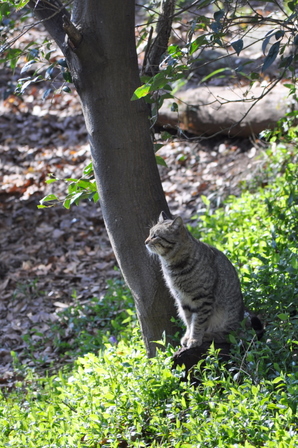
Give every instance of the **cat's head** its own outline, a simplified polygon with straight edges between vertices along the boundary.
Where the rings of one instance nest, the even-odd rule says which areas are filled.
[[[179,216],[173,220],[167,217],[163,211],[159,217],[158,222],[150,229],[150,233],[148,237],[145,242],[147,248],[151,253],[156,254],[162,257],[166,256],[175,250],[175,248],[181,241],[181,236],[185,234],[186,230],[184,226],[182,218]]]

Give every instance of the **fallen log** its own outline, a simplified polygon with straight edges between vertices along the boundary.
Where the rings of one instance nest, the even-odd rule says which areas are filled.
[[[297,106],[289,96],[289,89],[278,83],[275,87],[264,96],[265,88],[257,86],[249,89],[248,86],[241,88],[233,86],[225,87],[212,86],[191,88],[178,92],[175,100],[165,100],[160,110],[157,122],[159,126],[169,126],[173,128],[178,128],[196,135],[212,135],[220,133],[232,136],[247,137],[253,135],[257,136],[262,130],[274,128],[278,120]],[[178,112],[172,107],[174,102],[178,104]]]

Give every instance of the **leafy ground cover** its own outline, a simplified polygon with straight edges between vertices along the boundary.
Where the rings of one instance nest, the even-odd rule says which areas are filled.
[[[94,300],[87,304],[76,303],[73,308],[62,311],[61,320],[69,324],[60,326],[60,336],[56,338],[55,345],[62,357],[66,352],[70,357],[79,356],[74,366],[41,377],[34,369],[26,370],[27,376],[17,382],[11,392],[3,389],[0,406],[0,446],[7,447],[170,447],[298,447],[297,427],[298,423],[297,407],[298,389],[297,356],[298,326],[296,305],[298,288],[297,236],[298,200],[297,149],[287,147],[279,147],[268,154],[268,169],[258,181],[246,186],[240,197],[230,197],[222,208],[214,210],[211,199],[205,198],[205,210],[191,228],[195,235],[225,251],[240,270],[246,305],[261,314],[267,326],[264,341],[257,341],[252,333],[245,344],[236,342],[232,360],[224,366],[219,363],[216,353],[211,349],[206,365],[198,365],[195,374],[200,383],[196,387],[181,381],[182,373],[180,369],[172,370],[171,357],[175,348],[168,346],[153,359],[147,359],[145,353],[129,293],[118,280],[111,283],[105,298],[100,303]],[[15,356],[15,368],[24,373]],[[73,330],[69,341],[63,331]]]
[[[116,262],[105,230],[100,208],[91,202],[85,202],[69,210],[59,207],[42,210],[38,209],[39,200],[47,194],[53,193],[59,197],[65,196],[65,178],[80,178],[84,167],[89,163],[88,149],[84,124],[78,110],[78,99],[76,95],[60,97],[50,103],[42,102],[42,92],[35,87],[23,95],[21,104],[27,108],[30,98],[38,99],[39,111],[33,114],[28,110],[12,110],[12,103],[7,102],[0,118],[0,163],[3,176],[0,191],[0,241],[1,249],[0,282],[0,385],[10,383],[14,378],[10,352],[15,351],[23,364],[33,366],[36,358],[46,369],[54,361],[59,362],[53,343],[51,325],[54,320],[59,325],[61,311],[74,307],[78,302],[83,306],[95,297],[100,298],[106,293],[106,279],[120,279],[119,271],[114,269]],[[160,167],[164,188],[172,214],[180,214],[187,220],[205,206],[201,199],[201,193],[209,198],[213,205],[218,205],[230,194],[239,195],[241,183],[247,181],[263,167],[264,160],[258,156],[263,153],[263,145],[240,139],[180,140],[175,138],[173,142],[168,139],[158,153],[166,160],[167,167]],[[52,173],[62,181],[45,185],[45,180]],[[35,342],[36,353],[28,343],[33,337]],[[72,358],[66,357],[63,362],[73,362]],[[47,338],[47,345],[41,343],[42,338]],[[70,328],[68,334],[73,334]]]
[[[62,54],[53,48],[50,53],[47,33],[39,27],[24,35],[11,51],[13,71],[6,66],[0,69],[0,111],[0,244],[1,248],[0,277],[0,387],[12,386],[15,379],[11,352],[15,352],[20,363],[32,367],[49,368],[61,360],[61,350],[53,343],[60,339],[65,348],[63,363],[72,363],[77,355],[70,357],[66,346],[74,344],[74,321],[82,321],[87,308],[97,310],[97,304],[106,293],[106,280],[120,278],[115,259],[105,230],[100,208],[87,201],[68,211],[60,207],[43,210],[36,209],[40,199],[46,195],[53,194],[59,198],[65,196],[65,178],[81,178],[84,167],[90,162],[87,134],[77,94],[62,86],[65,79],[57,70],[61,66]],[[166,163],[168,167],[160,167],[164,191],[172,213],[181,215],[187,220],[204,207],[201,197],[202,193],[217,207],[230,194],[239,195],[241,182],[249,180],[263,166],[263,160],[257,157],[265,148],[260,140],[233,138],[218,136],[209,140],[204,136],[197,138],[178,135],[173,138],[166,132],[156,133],[156,139],[165,145],[157,153]],[[175,41],[185,35],[187,23],[180,23],[175,29]],[[220,78],[208,78],[208,86],[232,81],[225,76]],[[15,21],[9,37],[13,38],[23,29]],[[139,65],[143,62],[144,44],[139,47]],[[32,41],[41,43],[39,57],[32,45]],[[23,45],[30,48],[28,61],[22,53]],[[60,178],[60,182],[45,184],[47,177]],[[206,75],[204,71],[195,79],[196,84]],[[35,68],[46,80],[36,79]],[[87,333],[94,336],[94,329],[90,323]],[[144,16],[139,16],[138,23],[145,23]],[[71,314],[77,306],[78,317]],[[53,323],[61,332],[52,330]],[[248,52],[256,54],[249,46]],[[206,14],[212,14],[207,7]],[[49,54],[51,63],[48,67]]]

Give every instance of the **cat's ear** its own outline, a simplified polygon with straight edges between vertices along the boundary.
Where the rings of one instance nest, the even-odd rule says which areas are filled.
[[[166,220],[169,220],[170,219],[166,214],[164,211],[162,211],[159,216],[158,222],[160,223]]]
[[[175,218],[172,223],[171,226],[172,227],[176,229],[183,227],[184,227],[183,219],[179,216]]]

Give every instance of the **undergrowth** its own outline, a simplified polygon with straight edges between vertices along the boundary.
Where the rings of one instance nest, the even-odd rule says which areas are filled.
[[[103,297],[99,299],[95,297],[82,304],[78,300],[74,306],[69,307],[58,313],[59,321],[52,327],[54,339],[54,345],[57,351],[64,355],[74,356],[78,357],[90,352],[94,352],[102,347],[103,343],[110,342],[115,345],[120,340],[129,342],[133,328],[137,326],[136,321],[133,299],[130,292],[122,280],[114,280],[112,281],[107,281],[107,290]]]
[[[198,364],[195,375],[200,380],[197,387],[181,381],[182,373],[180,369],[172,370],[171,361],[174,349],[168,346],[153,359],[147,359],[128,293],[120,284],[111,284],[106,302],[91,301],[90,307],[77,305],[60,317],[62,326],[73,328],[72,341],[67,348],[63,346],[63,329],[56,343],[61,352],[75,349],[82,356],[86,350],[95,352],[100,347],[98,354],[92,353],[79,357],[71,372],[39,378],[31,374],[10,393],[3,391],[0,406],[0,447],[52,448],[97,447],[109,448],[144,447],[185,448],[196,447],[246,447],[294,448],[298,446],[297,425],[298,374],[297,363],[298,328],[297,310],[298,246],[298,185],[297,164],[288,160],[280,174],[270,185],[245,192],[238,198],[229,198],[223,208],[213,211],[206,198],[206,211],[192,231],[195,235],[224,251],[239,270],[246,306],[261,314],[267,325],[264,341],[256,341],[253,336],[245,348],[236,345],[232,360],[224,366],[218,360],[216,352],[211,349],[205,365]],[[103,333],[99,335],[95,332],[93,342],[91,333],[102,326]]]
[[[78,357],[90,352],[95,352],[101,348],[103,344],[109,342],[116,345],[120,340],[128,342],[134,328],[139,328],[136,318],[134,304],[131,293],[122,280],[108,280],[106,290],[103,296],[92,298],[82,303],[77,297],[74,290],[72,297],[73,303],[57,313],[57,320],[49,324],[49,331],[43,332],[34,327],[22,336],[24,343],[23,351],[19,353],[12,352],[15,370],[18,370],[18,374],[26,374],[28,365],[41,372],[46,368],[52,371],[56,371],[65,364],[70,365]],[[25,293],[32,300],[43,293],[36,281],[18,286],[15,292],[15,297]],[[49,346],[51,349],[50,353],[55,352],[55,362],[52,361],[53,357],[48,356]]]

